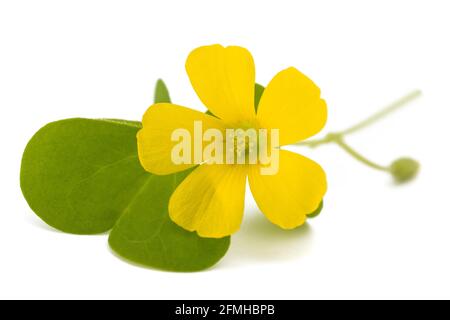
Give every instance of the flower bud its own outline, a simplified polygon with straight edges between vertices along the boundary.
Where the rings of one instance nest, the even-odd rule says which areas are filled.
[[[416,176],[419,170],[420,165],[417,161],[411,158],[400,158],[391,163],[389,168],[392,175],[397,182],[405,182],[410,180]]]

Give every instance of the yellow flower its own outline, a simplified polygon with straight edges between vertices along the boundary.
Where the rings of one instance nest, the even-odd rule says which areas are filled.
[[[246,49],[235,46],[225,47],[218,45],[196,48],[187,58],[186,69],[193,87],[202,102],[215,116],[210,115],[170,103],[161,103],[151,106],[143,117],[143,127],[137,135],[140,164],[149,172],[159,175],[171,174],[199,165],[195,163],[175,164],[171,158],[172,150],[177,142],[172,140],[172,134],[176,129],[183,128],[194,134],[194,121],[201,121],[204,130],[209,129],[246,128],[279,129],[279,145],[284,146],[303,140],[318,133],[325,124],[327,116],[326,102],[320,98],[320,89],[308,78],[293,67],[281,71],[269,83],[262,96],[256,113],[254,106],[255,69],[252,56]],[[272,175],[261,174],[262,164],[201,164],[179,185],[171,197],[168,208],[171,219],[186,230],[197,232],[200,236],[218,238],[232,234],[239,229],[243,216],[246,181],[247,175],[252,194],[259,208],[271,222],[285,229],[291,229],[303,224],[308,214],[316,210],[326,191],[326,176],[320,165],[305,157],[286,150],[279,150],[279,171]]]

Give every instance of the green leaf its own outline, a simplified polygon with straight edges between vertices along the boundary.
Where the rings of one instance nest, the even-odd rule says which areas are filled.
[[[137,159],[136,134],[139,128],[136,124],[112,120],[68,119],[51,123],[39,130],[28,143],[23,155],[21,169],[21,187],[24,195],[33,211],[48,224],[64,232],[80,234],[92,234],[101,233],[111,229],[117,219],[144,182],[147,174],[141,167]]]
[[[256,112],[258,110],[258,106],[263,93],[265,89],[265,87],[257,83],[255,85],[255,99],[254,97],[255,108]]]
[[[109,243],[112,249],[120,255],[132,261],[148,266],[174,271],[197,271],[210,267],[223,257],[227,251],[230,243],[230,238],[216,239],[201,238],[195,233],[185,231],[170,220],[167,209],[169,198],[177,186],[190,171],[166,176],[150,175],[140,191],[136,196],[134,200],[121,217],[112,231],[109,238]]]
[[[167,88],[167,87],[162,79],[158,79],[156,84],[154,96],[154,103],[170,103],[171,101],[168,89]]]
[[[319,206],[316,210],[309,214],[307,214],[307,217],[310,218],[314,218],[318,216],[321,212],[323,208],[323,200],[322,200],[319,205]]]
[[[168,200],[172,192],[189,172],[165,176],[155,176],[142,169],[137,156],[136,135],[141,125],[135,121],[114,120],[69,119],[51,123],[38,131],[28,144],[23,155],[21,173],[21,186],[24,196],[35,213],[50,225],[64,232],[80,234],[92,234],[105,232],[114,227],[109,240],[112,249],[127,259],[152,267],[177,271],[194,271],[206,268],[214,264],[223,257],[229,246],[230,238],[216,239],[202,238],[175,225],[170,219],[167,212]]]

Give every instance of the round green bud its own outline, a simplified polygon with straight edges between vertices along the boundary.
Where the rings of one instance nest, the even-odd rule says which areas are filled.
[[[411,158],[405,158],[400,158],[394,161],[390,166],[390,172],[395,180],[398,182],[405,182],[410,180],[414,178],[417,174],[419,170],[420,164],[415,160]]]

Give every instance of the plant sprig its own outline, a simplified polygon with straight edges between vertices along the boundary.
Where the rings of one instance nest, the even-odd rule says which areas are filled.
[[[345,137],[369,126],[375,123],[401,108],[407,105],[421,95],[421,90],[415,90],[410,93],[397,100],[365,119],[343,130],[329,133],[322,138],[304,141],[294,144],[300,146],[307,146],[313,148],[326,144],[334,143],[345,151],[354,158],[364,164],[376,170],[387,172],[392,175],[397,182],[405,182],[410,180],[416,176],[420,166],[418,161],[408,157],[404,157],[396,159],[389,165],[380,165],[370,160],[358,152],[345,141]]]

